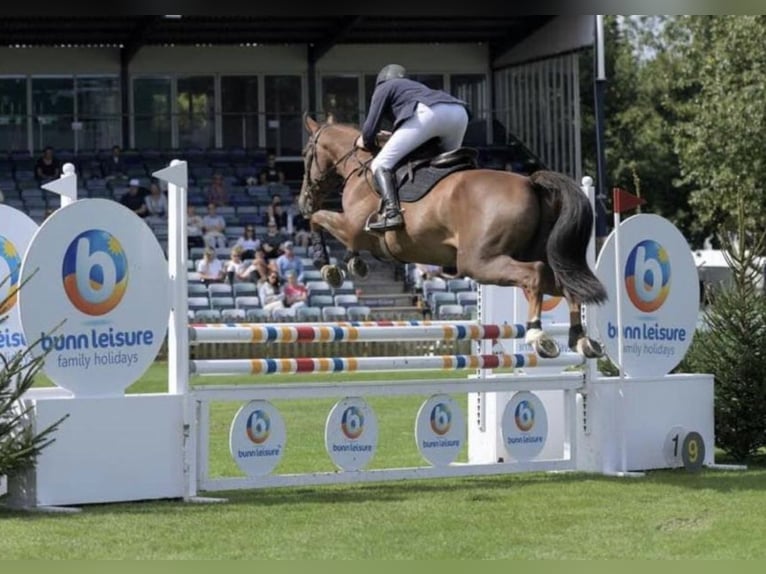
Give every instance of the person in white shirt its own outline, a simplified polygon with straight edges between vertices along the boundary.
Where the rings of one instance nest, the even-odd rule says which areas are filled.
[[[208,283],[221,282],[225,279],[225,275],[223,263],[216,257],[215,249],[209,247],[204,250],[204,257],[198,262],[197,270],[203,283],[208,284]]]
[[[242,282],[256,282],[259,277],[257,266],[252,260],[247,262],[243,260],[242,256],[244,252],[240,246],[236,245],[231,249],[230,255],[230,259],[226,264],[226,272],[229,283]]]
[[[263,309],[270,313],[274,310],[284,308],[284,299],[278,274],[274,271],[269,274],[267,279],[259,287],[259,296]]]
[[[146,220],[150,222],[166,222],[167,220],[168,205],[167,200],[158,183],[152,182],[150,185],[150,194],[146,196],[145,201],[148,213]]]
[[[213,202],[208,205],[208,212],[203,218],[203,236],[205,243],[208,247],[226,247],[226,238],[224,232],[226,225],[224,218],[216,212],[216,206]]]

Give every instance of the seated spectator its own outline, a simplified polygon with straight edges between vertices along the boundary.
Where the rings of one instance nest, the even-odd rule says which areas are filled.
[[[263,308],[270,313],[274,310],[284,308],[284,299],[279,278],[276,272],[271,272],[268,276],[266,280],[261,283],[259,287],[259,297]]]
[[[208,213],[202,218],[203,236],[206,246],[211,247],[226,247],[226,238],[224,232],[226,225],[224,218],[216,212],[216,206],[213,202],[208,205]]]
[[[278,230],[276,223],[272,220],[269,220],[267,227],[267,233],[261,240],[261,246],[264,252],[264,255],[267,261],[275,259],[280,256],[280,250],[282,245],[288,238]]]
[[[296,194],[291,205],[288,209],[288,219],[287,228],[288,234],[292,234],[294,239],[295,243],[305,248],[309,247],[311,239],[310,219],[303,216],[298,206],[298,195]]]
[[[242,249],[242,255],[243,259],[251,259],[255,257],[255,252],[261,247],[261,241],[255,237],[254,228],[251,224],[244,228],[243,235],[237,239],[235,245]]]
[[[54,152],[52,146],[46,146],[42,155],[37,161],[35,165],[35,176],[39,184],[42,184],[60,177],[62,172],[60,161],[54,157]]]
[[[279,275],[282,280],[285,280],[288,271],[293,271],[296,273],[298,282],[303,282],[304,274],[304,268],[301,258],[295,255],[293,242],[288,241],[283,244],[283,253],[276,260],[276,264]]]
[[[235,245],[232,249],[230,255],[230,259],[226,264],[226,272],[229,283],[232,284],[240,282],[257,282],[260,278],[257,267],[254,262],[245,262],[243,259],[243,249],[239,246]]]
[[[263,167],[259,173],[259,180],[261,185],[266,185],[270,183],[274,183],[285,184],[285,177],[284,173],[280,168],[276,166],[276,159],[274,154],[269,154],[267,158],[267,164]]]
[[[221,173],[215,173],[212,178],[211,184],[208,186],[206,194],[208,203],[214,204],[217,206],[225,206],[229,204],[228,190],[227,189],[223,177]]]
[[[203,258],[198,262],[197,270],[200,274],[201,281],[205,284],[223,282],[225,275],[223,263],[216,256],[214,248],[206,247]]]
[[[197,214],[194,205],[187,205],[187,247],[204,247],[203,230],[203,218]]]
[[[147,209],[147,220],[150,220],[154,222],[167,222],[167,217],[168,205],[166,196],[162,192],[161,188],[157,182],[152,182],[150,185],[149,195],[146,196],[145,201]]]
[[[263,249],[259,247],[255,252],[255,256],[252,262],[258,273],[258,281],[262,281],[266,279],[271,272],[278,272],[275,263],[276,259],[267,260],[264,253]]]
[[[285,296],[284,303],[286,307],[295,308],[306,305],[309,297],[308,289],[303,283],[298,281],[296,272],[293,270],[288,270],[286,273],[287,283],[284,285],[283,290]]]
[[[127,178],[127,167],[124,162],[120,146],[116,145],[113,146],[111,156],[102,163],[102,169],[105,179],[110,180],[112,179]]]
[[[136,214],[143,218],[148,215],[148,211],[145,200],[147,194],[145,189],[139,187],[139,179],[130,179],[128,191],[120,198],[121,204],[132,210]]]
[[[281,197],[278,195],[274,195],[270,204],[267,209],[268,219],[275,221],[280,232],[284,233],[288,233],[288,214],[281,204]]]

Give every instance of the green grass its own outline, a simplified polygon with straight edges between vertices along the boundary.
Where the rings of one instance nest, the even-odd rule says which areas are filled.
[[[573,558],[764,558],[766,533],[766,465],[760,463],[743,472],[704,471],[691,475],[682,470],[650,472],[642,479],[620,479],[578,473],[509,475],[497,477],[408,481],[394,483],[213,493],[228,498],[228,503],[202,505],[171,501],[87,506],[77,515],[51,515],[0,510],[0,558],[122,559],[127,558],[230,559],[247,558],[404,558],[409,559],[480,558]],[[277,472],[333,469],[323,447],[324,419],[335,400],[275,401],[287,420],[288,440],[284,459]],[[372,467],[423,464],[413,440],[414,417],[424,396],[369,399],[378,416],[381,435]],[[239,404],[223,403],[213,405],[211,472],[218,476],[238,474],[227,448],[228,426]],[[130,392],[158,392],[165,386],[165,366],[156,364]],[[275,380],[302,380],[297,377],[283,377]]]

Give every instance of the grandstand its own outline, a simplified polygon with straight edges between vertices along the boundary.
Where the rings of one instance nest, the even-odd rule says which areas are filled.
[[[215,172],[223,174],[230,199],[219,211],[227,223],[227,244],[232,245],[245,225],[255,225],[257,237],[265,231],[267,205],[275,194],[288,206],[299,189],[303,168],[300,152],[306,140],[300,117],[305,109],[320,118],[331,111],[341,122],[363,123],[375,75],[381,65],[395,61],[406,64],[413,77],[468,100],[474,116],[464,143],[479,149],[481,166],[529,173],[545,166],[580,178],[578,52],[592,42],[591,16],[494,16],[490,17],[350,16],[303,18],[234,16],[6,17],[0,24],[0,187],[5,202],[24,211],[40,223],[59,201],[40,188],[34,166],[44,147],[52,146],[57,160],[75,164],[80,180],[79,196],[119,200],[133,177],[147,188],[152,174],[174,158],[188,161],[190,174],[189,203],[202,212],[206,199],[204,192]],[[473,305],[462,282],[430,287],[416,298],[412,267],[367,260],[372,267],[370,280],[327,292],[311,272],[312,303],[296,318],[357,317],[422,318],[424,314],[471,316]],[[195,320],[266,320],[248,287],[236,284],[212,290],[193,281],[196,249],[190,247],[190,289],[195,289]],[[287,178],[284,184],[252,185],[271,152]],[[111,178],[106,165],[113,145],[121,145],[126,178]],[[167,229],[160,223],[149,223],[163,245],[167,244]],[[331,240],[332,257],[343,257],[340,245]],[[296,320],[286,312],[275,319]],[[228,248],[221,248],[220,257],[228,257]]]

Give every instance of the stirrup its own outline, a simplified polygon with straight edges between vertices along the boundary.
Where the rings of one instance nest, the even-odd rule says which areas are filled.
[[[398,228],[402,226],[404,222],[402,214],[400,210],[387,210],[384,214],[379,216],[376,222],[369,223],[369,218],[366,227],[367,230],[385,230]]]

